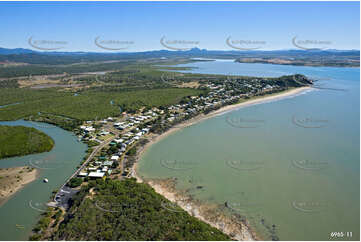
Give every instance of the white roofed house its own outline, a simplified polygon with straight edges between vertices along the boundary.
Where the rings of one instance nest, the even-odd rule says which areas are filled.
[[[106,161],[102,164],[105,166],[112,166],[114,162],[112,161]]]
[[[138,121],[143,121],[145,119],[141,116],[134,118]]]
[[[117,122],[112,125],[114,126],[116,126],[114,127],[119,126],[123,124],[121,122]]]
[[[108,171],[108,167],[106,166],[102,168],[102,172],[107,172]]]
[[[167,118],[168,121],[172,121],[176,118],[172,117]]]
[[[122,138],[118,139],[114,139],[114,142],[119,143],[117,144],[122,143],[124,142],[124,139],[120,139]]]
[[[148,128],[144,128],[143,127],[142,132],[147,133],[148,133],[150,129]]]
[[[114,161],[118,161],[119,160],[119,156],[117,155],[113,155],[112,157],[111,155],[111,160]]]
[[[88,175],[88,177],[93,178],[100,178],[104,177],[105,173],[106,172],[95,171],[97,172],[90,172]]]
[[[79,172],[78,176],[83,177],[89,176],[88,175],[88,173],[83,171],[81,172]]]
[[[129,132],[123,135],[127,137],[132,137],[133,135],[133,133]]]
[[[94,132],[95,131],[95,127],[94,129],[91,125],[90,127],[85,128],[85,131],[88,132]]]
[[[103,130],[100,132],[100,135],[108,135],[110,132]]]
[[[272,89],[273,87],[271,85],[267,84],[263,89],[264,90]]]

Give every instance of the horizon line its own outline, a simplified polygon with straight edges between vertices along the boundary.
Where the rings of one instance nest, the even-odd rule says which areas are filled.
[[[234,52],[262,52],[285,51],[295,51],[314,52],[319,51],[317,52],[336,51],[356,51],[360,52],[360,49],[314,49],[306,50],[297,48],[281,49],[271,49],[243,50],[238,50],[232,49],[228,50],[220,49],[203,49],[196,47],[186,50],[180,50],[158,49],[149,50],[131,51],[124,51],[120,52],[108,50],[109,51],[80,50],[68,50],[70,51],[63,50],[65,51],[57,50],[40,50],[28,48],[20,47],[12,48],[0,47],[0,49],[10,50],[14,50],[21,49],[36,52],[41,54],[52,53],[88,53],[111,54],[128,54],[135,53],[154,52],[158,51],[179,52],[188,52],[193,50],[206,51],[211,51]]]

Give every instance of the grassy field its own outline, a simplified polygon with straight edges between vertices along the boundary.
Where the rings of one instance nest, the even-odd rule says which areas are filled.
[[[133,179],[128,179],[121,181],[109,179],[105,181],[102,180],[92,181],[77,194],[69,211],[59,226],[50,222],[54,212],[50,212],[42,217],[34,230],[39,232],[31,236],[31,240],[93,240],[98,241],[102,240],[141,241],[156,241],[160,240],[167,241],[181,240],[192,241],[214,240],[219,241],[230,240],[229,237],[218,230],[190,215],[179,207],[155,192],[149,185],[142,183],[138,183]],[[46,234],[51,237],[41,237]]]
[[[53,148],[54,142],[51,138],[44,133],[34,128],[25,127],[21,126],[6,126],[0,125],[0,159],[8,157],[28,155],[28,154],[39,153],[49,151]]]

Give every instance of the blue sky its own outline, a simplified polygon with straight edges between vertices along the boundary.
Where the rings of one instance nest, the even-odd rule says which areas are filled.
[[[9,48],[25,48],[34,49],[28,43],[30,36],[33,40],[63,41],[62,51],[88,51],[109,52],[93,44],[97,36],[104,46],[116,47],[125,46],[124,41],[128,41],[126,51],[140,51],[166,49],[159,41],[164,36],[165,40],[192,41],[189,46],[217,50],[233,50],[225,43],[228,36],[237,46],[257,47],[265,50],[280,49],[295,49],[291,39],[296,36],[298,41],[320,41],[316,47],[332,49],[359,49],[360,43],[360,9],[359,2],[58,2],[54,3],[40,2],[0,2],[0,47]],[[248,41],[248,44],[240,44],[236,41]],[[114,44],[109,41],[119,41]]]

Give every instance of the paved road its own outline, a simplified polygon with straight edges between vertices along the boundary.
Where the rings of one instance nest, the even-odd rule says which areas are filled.
[[[109,124],[107,124],[106,127],[108,130],[118,136],[122,133],[124,132],[123,130],[123,132],[115,128],[114,127],[111,123],[111,125]]]
[[[58,206],[66,208],[69,200],[76,192],[77,194],[77,190],[69,188],[69,187],[65,185],[80,172],[94,157],[102,148],[110,143],[113,139],[113,137],[111,137],[98,145],[93,151],[84,163],[71,175],[61,187],[55,196],[54,201],[57,205]]]
[[[110,143],[114,138],[115,137],[112,137],[108,139],[99,144],[93,151],[84,163],[71,175],[61,187],[57,193],[54,198],[55,206],[62,207],[66,209],[68,208],[68,203],[70,198],[78,192],[78,190],[68,187],[67,184],[71,179],[77,176],[80,171],[84,169],[87,165],[102,148]],[[112,124],[107,124],[106,127],[108,130],[118,136],[123,133],[129,131],[127,130],[120,131],[114,128]],[[122,161],[122,169],[124,165]]]

